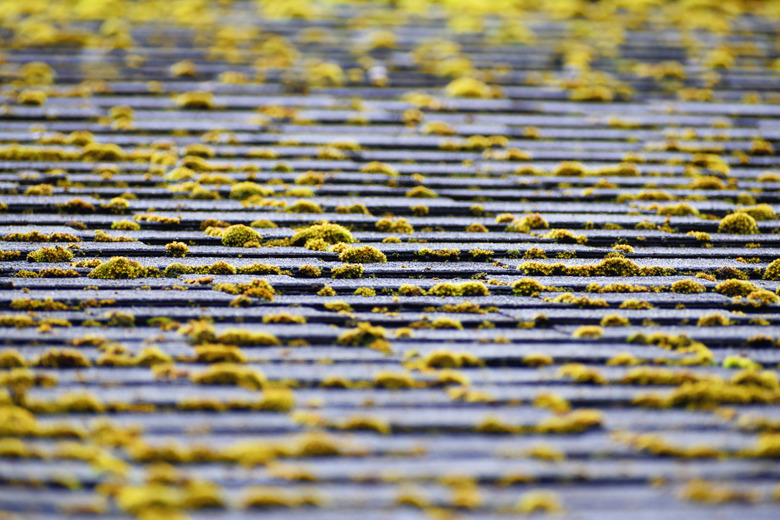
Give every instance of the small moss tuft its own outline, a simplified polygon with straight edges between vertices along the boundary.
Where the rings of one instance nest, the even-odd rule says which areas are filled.
[[[328,244],[344,243],[349,244],[354,242],[352,235],[348,229],[337,224],[326,222],[315,224],[297,232],[291,239],[291,244],[297,246],[303,245],[308,241],[314,239],[318,239],[322,240]]]
[[[671,290],[676,293],[689,294],[701,293],[706,291],[705,286],[693,280],[687,279],[689,280],[679,280],[675,282],[671,285]]]
[[[375,223],[375,227],[378,231],[383,232],[410,234],[414,232],[413,226],[404,218],[393,219],[387,218],[383,218]]]
[[[741,296],[747,296],[752,292],[759,289],[756,285],[751,282],[744,280],[731,279],[720,283],[715,287],[715,291],[726,296],[732,297]]]
[[[91,278],[108,279],[123,279],[140,278],[146,276],[146,270],[140,263],[130,260],[125,257],[114,257],[110,260],[102,263],[91,271],[88,276]]]
[[[66,262],[72,260],[74,254],[69,250],[61,246],[57,246],[53,247],[44,247],[27,254],[27,262]]]
[[[780,280],[780,259],[775,259],[777,260],[772,261],[766,269],[762,277],[767,280]]]
[[[758,234],[759,230],[755,219],[751,216],[748,213],[738,212],[728,215],[719,222],[718,233],[739,234]]]
[[[186,256],[189,252],[189,247],[185,243],[181,242],[172,242],[167,244],[166,245],[166,250],[169,255],[175,257],[182,258]]]
[[[524,278],[512,283],[512,286],[514,294],[520,296],[538,296],[542,291],[546,290],[546,287],[538,281],[531,278]]]
[[[339,256],[339,260],[346,263],[385,263],[387,259],[384,253],[383,253],[373,246],[363,246],[361,247],[351,247],[343,251]]]
[[[332,278],[362,278],[364,270],[362,264],[344,264],[344,265],[336,267],[331,270],[331,274]]]
[[[261,239],[261,235],[253,229],[247,226],[240,224],[231,226],[224,230],[222,237],[222,245],[229,247],[245,247],[249,244],[254,243],[259,243]]]

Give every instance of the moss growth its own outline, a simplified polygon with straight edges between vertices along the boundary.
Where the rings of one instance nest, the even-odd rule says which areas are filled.
[[[512,283],[512,286],[514,294],[520,296],[538,296],[542,291],[547,290],[545,286],[539,282],[531,278],[523,278]]]
[[[390,176],[398,176],[399,174],[397,170],[388,164],[376,161],[374,161],[364,165],[360,168],[360,172],[365,173],[375,173],[384,174]]]
[[[630,325],[630,321],[623,316],[619,314],[613,313],[605,316],[601,319],[600,324],[603,327],[609,327],[626,326]]]
[[[121,221],[116,221],[112,223],[111,228],[113,230],[136,231],[141,229],[140,225],[135,222],[127,220],[119,220]]]
[[[334,296],[337,294],[335,290],[331,287],[326,285],[321,289],[317,292],[317,295],[322,296]]]
[[[755,219],[746,213],[741,212],[738,212],[725,216],[720,222],[718,228],[718,233],[739,234],[758,234],[759,230]]]
[[[742,208],[738,211],[747,214],[757,221],[764,220],[773,220],[777,217],[772,207],[769,204],[764,203],[756,205]]]
[[[239,364],[231,363],[217,363],[210,366],[205,371],[192,374],[189,379],[195,384],[214,385],[234,385],[253,390],[258,390],[262,389],[267,385],[267,381],[264,375],[261,371]]]
[[[764,272],[763,278],[767,280],[780,280],[780,259],[776,259],[770,263]]]
[[[427,295],[439,296],[443,297],[450,296],[486,296],[490,294],[490,292],[486,286],[481,282],[475,281],[457,283],[445,282],[437,284],[427,291]]]
[[[312,239],[318,239],[322,240],[328,244],[344,243],[349,244],[355,241],[347,228],[333,223],[324,222],[324,223],[315,224],[297,232],[291,239],[291,244],[298,246],[303,245],[308,241]]]
[[[276,346],[281,345],[281,341],[274,335],[265,331],[249,331],[244,329],[230,328],[216,335],[215,340],[220,343],[231,345],[244,346]]]
[[[27,262],[66,262],[72,260],[74,254],[69,250],[61,246],[54,247],[44,247],[27,254]]]
[[[699,211],[695,208],[686,203],[680,203],[675,205],[669,205],[662,207],[658,209],[658,214],[664,216],[695,216],[699,215]]]
[[[580,338],[597,339],[602,337],[604,332],[601,327],[597,326],[585,325],[587,326],[582,326],[575,330],[571,337]]]
[[[671,285],[671,290],[676,293],[691,294],[701,293],[706,291],[705,286],[693,280],[687,279],[689,280],[679,280],[675,282]]]
[[[308,265],[304,265],[297,267],[296,274],[301,277],[308,278],[315,278],[321,276],[322,272],[321,268],[306,264]]]
[[[352,312],[353,310],[350,305],[343,301],[339,300],[340,301],[333,301],[324,303],[324,308],[330,311],[337,312]]]
[[[42,367],[63,368],[83,368],[92,366],[92,364],[84,354],[78,350],[68,348],[62,349],[52,348],[43,353],[35,360],[34,365]]]
[[[417,286],[412,285],[408,284],[404,284],[399,287],[399,294],[405,296],[421,296],[425,295],[425,290]]]
[[[530,214],[519,219],[513,221],[507,226],[506,231],[509,232],[514,232],[527,233],[535,229],[549,229],[549,223],[538,213]]]
[[[579,162],[571,161],[564,161],[557,166],[553,172],[553,175],[558,176],[571,176],[580,177],[586,175],[586,170],[583,164]]]
[[[741,296],[747,296],[752,292],[758,290],[758,287],[754,284],[748,281],[732,279],[720,283],[715,287],[715,291],[726,296],[732,297]]]
[[[780,296],[766,289],[758,289],[747,295],[747,302],[756,307],[762,307],[762,306],[780,303]]]
[[[356,346],[370,346],[378,341],[385,341],[387,334],[386,328],[374,326],[367,322],[359,322],[356,328],[345,331],[338,336],[337,344]]]
[[[316,214],[323,213],[323,210],[321,206],[315,202],[308,200],[299,200],[287,208],[286,211],[290,213],[307,213]]]
[[[146,276],[146,271],[144,267],[136,261],[130,260],[124,257],[114,257],[110,260],[102,263],[91,271],[88,276],[91,278],[108,279],[127,279],[138,278]]]
[[[446,96],[451,97],[480,98],[487,99],[499,96],[499,89],[492,87],[481,81],[471,77],[463,76],[452,81],[445,87],[444,92]]]
[[[488,228],[482,223],[475,222],[471,224],[466,227],[465,231],[469,233],[485,233],[489,232]]]
[[[166,267],[163,272],[163,276],[168,277],[172,277],[176,278],[183,274],[192,274],[196,272],[196,270],[194,267],[179,263],[173,263]]]
[[[732,324],[732,321],[727,317],[722,314],[718,313],[712,313],[700,317],[697,322],[697,326],[701,327],[705,326],[709,327],[714,326],[728,326]]]
[[[260,234],[250,227],[240,224],[231,226],[224,230],[222,237],[222,245],[229,247],[246,247],[253,243],[258,244],[262,238]]]
[[[553,229],[543,237],[546,238],[555,240],[560,243],[585,244],[587,243],[587,237],[583,235],[575,235],[572,231],[564,229]]]
[[[353,295],[367,297],[372,297],[376,296],[376,292],[375,289],[367,287],[361,287],[357,289],[356,289]]]
[[[406,192],[405,196],[409,198],[435,198],[439,195],[434,191],[424,186],[416,186]]]
[[[351,247],[343,251],[339,256],[339,260],[346,263],[385,263],[387,259],[384,253],[383,253],[373,246],[363,246],[361,247]]]
[[[414,232],[414,229],[410,223],[404,218],[393,219],[387,218],[383,218],[375,223],[375,227],[378,231],[383,232],[410,234]]]
[[[582,308],[592,308],[607,307],[609,306],[605,300],[601,299],[593,299],[585,296],[581,297],[577,297],[571,293],[567,292],[556,297],[551,300],[554,303],[566,303],[575,305]]]
[[[181,258],[185,257],[189,251],[189,247],[185,243],[181,242],[173,242],[166,244],[166,252],[171,256]]]
[[[453,329],[462,330],[463,326],[459,320],[453,318],[447,317],[441,317],[434,319],[431,323],[431,327],[438,329]]]
[[[331,269],[331,278],[361,278],[363,275],[364,269],[361,264],[345,264]]]

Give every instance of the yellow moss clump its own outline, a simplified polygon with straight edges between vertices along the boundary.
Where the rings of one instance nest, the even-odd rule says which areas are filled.
[[[373,246],[364,246],[360,247],[351,247],[343,251],[339,256],[339,260],[346,263],[356,263],[360,264],[365,263],[385,263],[387,259],[384,253],[383,253]]]
[[[368,430],[375,431],[384,435],[389,435],[391,432],[391,426],[389,422],[383,418],[364,415],[356,415],[345,419],[338,424],[338,428],[345,430]]]
[[[331,278],[362,278],[364,270],[362,264],[345,264],[331,269]]]
[[[520,296],[537,296],[548,288],[533,278],[523,278],[512,283],[512,286],[514,294]]]
[[[232,345],[247,346],[272,346],[281,345],[281,341],[274,335],[265,331],[249,331],[244,329],[230,328],[216,335],[215,340],[221,343]]]
[[[561,243],[583,244],[583,245],[587,243],[587,237],[584,235],[575,235],[572,231],[564,229],[554,229],[547,233],[543,238],[553,239]]]
[[[671,290],[676,293],[689,294],[693,294],[705,292],[706,290],[705,286],[693,280],[687,279],[689,280],[679,280],[675,282],[671,285]]]
[[[247,245],[255,244],[259,244],[262,238],[260,234],[250,227],[240,224],[228,227],[222,234],[222,244],[228,247],[247,247]]]
[[[362,322],[357,324],[356,328],[344,332],[340,334],[337,340],[337,344],[357,346],[371,346],[374,342],[386,340],[387,332],[385,328],[377,326],[373,326],[367,322]]]
[[[705,326],[728,326],[732,324],[732,321],[727,317],[720,313],[712,313],[700,317],[696,325],[700,327]]]
[[[498,89],[490,86],[485,83],[474,78],[464,76],[456,79],[451,82],[445,87],[444,92],[446,96],[451,97],[480,98],[486,99],[500,96],[500,93]]]
[[[88,275],[90,278],[107,279],[127,279],[138,278],[146,276],[146,270],[140,263],[123,257],[114,257],[110,260],[102,263],[93,269]]]
[[[630,325],[630,321],[623,316],[619,314],[614,313],[605,316],[601,319],[600,324],[603,327],[607,327],[626,326]]]
[[[217,363],[210,366],[204,371],[191,374],[190,379],[194,384],[215,385],[235,385],[252,390],[258,390],[263,388],[268,384],[264,374],[260,371],[243,365],[232,363]]]
[[[66,262],[72,260],[74,254],[69,250],[61,246],[57,246],[53,247],[44,247],[27,254],[27,262]]]
[[[390,176],[398,176],[399,172],[394,168],[388,164],[376,161],[374,161],[364,165],[360,168],[360,172],[365,173],[377,173],[384,174]]]
[[[715,287],[715,291],[726,296],[732,297],[741,296],[747,296],[754,291],[760,289],[754,284],[746,280],[731,279],[720,283]]]
[[[509,232],[514,232],[527,233],[534,229],[549,229],[549,223],[538,213],[530,214],[519,219],[513,221],[507,226],[506,231]]]
[[[48,350],[37,358],[34,363],[37,366],[59,368],[82,368],[91,366],[92,364],[83,353],[75,349],[60,349],[54,348]]]
[[[180,108],[189,109],[196,109],[207,110],[213,108],[214,104],[213,99],[213,93],[201,91],[195,91],[191,92],[187,92],[179,94],[175,98],[175,102]]]
[[[331,245],[339,243],[344,243],[349,244],[355,242],[349,230],[342,226],[332,223],[324,222],[315,224],[297,232],[291,239],[291,244],[297,246],[303,245],[308,241],[314,239],[319,239]]]
[[[413,226],[404,218],[393,219],[387,218],[382,218],[375,223],[375,228],[381,232],[386,232],[406,234],[410,234],[414,232]]]
[[[756,221],[753,217],[746,213],[738,211],[738,212],[728,215],[721,220],[718,227],[718,233],[739,234],[758,234],[759,230]]]

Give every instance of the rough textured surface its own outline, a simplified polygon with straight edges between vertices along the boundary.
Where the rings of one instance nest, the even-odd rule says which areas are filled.
[[[775,150],[780,140],[780,8],[777,2],[706,1],[408,2],[101,0],[20,2],[0,1],[0,335],[0,517],[5,518],[294,518],[503,518],[531,514],[577,519],[774,519],[780,516],[780,342],[780,197],[780,170]]]

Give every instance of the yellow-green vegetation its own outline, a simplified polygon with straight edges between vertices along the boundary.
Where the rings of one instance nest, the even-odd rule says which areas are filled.
[[[112,223],[111,228],[112,230],[129,231],[136,231],[141,229],[140,225],[136,222],[131,221],[127,220],[120,220]]]
[[[130,279],[143,277],[147,275],[146,269],[138,262],[130,260],[125,257],[114,257],[109,260],[100,264],[91,271],[88,276],[91,278],[108,279]]]
[[[330,245],[341,243],[350,244],[354,242],[352,235],[348,229],[340,225],[327,222],[315,224],[299,231],[292,236],[290,244],[298,246],[303,245],[308,241],[314,239],[319,239]]]
[[[296,273],[299,276],[307,278],[315,278],[321,276],[322,272],[322,269],[318,267],[306,264],[307,265],[302,265],[297,268]]]
[[[273,301],[276,292],[266,279],[256,279],[249,282],[244,282],[236,284],[226,283],[221,283],[214,286],[213,289],[235,295],[243,295],[249,297],[255,297],[264,299],[269,301]]]
[[[749,214],[739,211],[726,216],[720,221],[718,228],[718,233],[739,234],[743,235],[750,234],[759,234],[759,229],[755,219]]]
[[[27,262],[66,262],[73,259],[74,255],[70,250],[60,246],[53,247],[44,247],[27,254]]]
[[[744,280],[731,279],[720,283],[715,287],[715,291],[726,296],[734,297],[737,296],[747,296],[754,291],[758,290],[757,286],[751,282]]]
[[[189,252],[189,247],[185,243],[181,242],[173,242],[166,244],[166,252],[171,256],[181,258],[185,257]]]
[[[446,282],[436,284],[427,291],[429,295],[446,297],[447,296],[486,296],[490,294],[489,290],[482,282],[476,281],[469,281],[460,283]]]
[[[562,229],[553,229],[543,237],[546,238],[555,240],[560,243],[583,244],[587,244],[587,237],[583,235],[577,235],[570,230]]]
[[[364,270],[363,266],[360,264],[345,264],[331,269],[331,278],[360,278],[363,276]]]
[[[377,326],[373,326],[367,322],[359,322],[356,328],[343,332],[338,336],[337,343],[344,345],[359,346],[370,346],[375,343],[384,341],[387,336],[387,332],[385,328]]]
[[[360,247],[350,247],[346,249],[339,255],[340,262],[361,264],[366,263],[385,263],[387,259],[384,253],[383,253],[373,246],[362,246]]]
[[[266,197],[274,195],[274,190],[267,186],[263,186],[251,181],[245,181],[231,185],[230,195],[230,199],[245,200],[253,196]]]
[[[505,231],[512,232],[527,233],[535,229],[549,229],[549,223],[538,213],[530,214],[519,219],[511,221]]]
[[[512,283],[513,293],[519,296],[538,296],[541,292],[546,290],[546,286],[531,278],[523,278]]]
[[[391,219],[389,218],[384,218],[379,220],[375,223],[375,227],[378,231],[383,232],[410,234],[414,232],[413,226],[404,218]]]
[[[763,278],[769,280],[780,280],[780,259],[776,259],[770,263],[767,267],[763,274]]]
[[[253,390],[258,390],[263,388],[268,384],[265,375],[259,370],[251,368],[241,364],[229,363],[216,363],[211,365],[204,371],[198,372],[191,374],[190,379],[194,384],[211,385],[234,385]]]
[[[693,280],[687,279],[689,280],[679,280],[675,282],[671,285],[671,290],[676,293],[693,294],[705,292],[706,290],[705,286]]]
[[[250,227],[240,224],[228,227],[222,234],[222,245],[229,247],[250,247],[253,245],[259,245],[262,238],[260,234]]]

